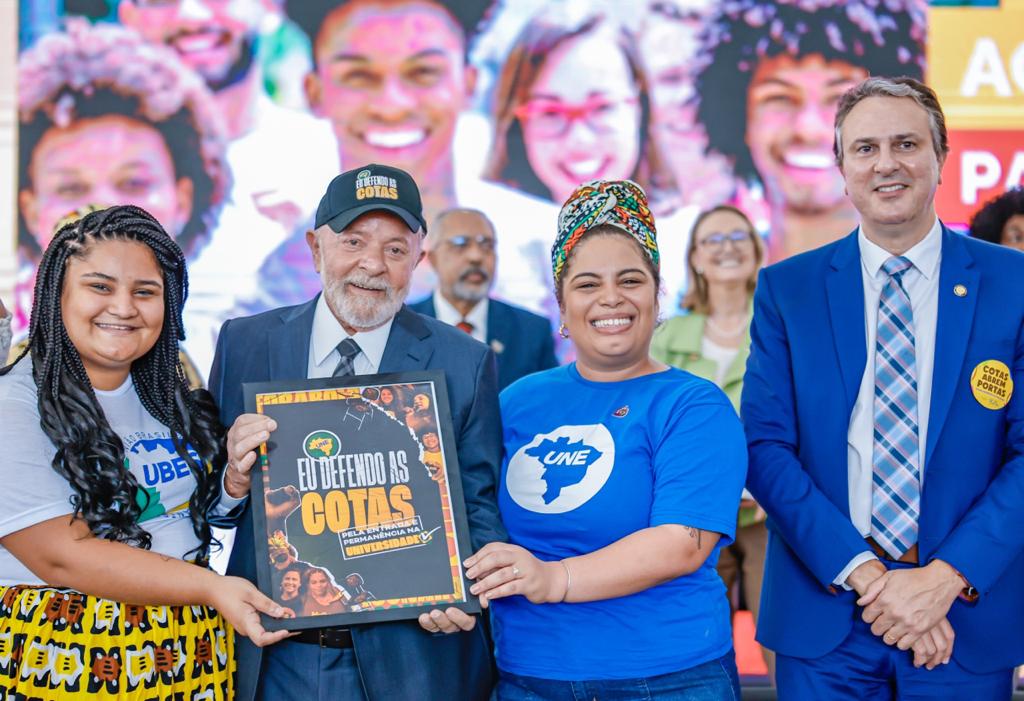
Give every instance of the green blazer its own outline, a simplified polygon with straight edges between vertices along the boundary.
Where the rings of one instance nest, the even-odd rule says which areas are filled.
[[[657,360],[714,382],[718,371],[715,362],[702,356],[701,348],[705,327],[706,315],[691,313],[667,319],[655,332],[651,346],[651,356]],[[749,326],[745,333],[737,354],[727,371],[721,387],[738,412],[744,374],[750,346]]]

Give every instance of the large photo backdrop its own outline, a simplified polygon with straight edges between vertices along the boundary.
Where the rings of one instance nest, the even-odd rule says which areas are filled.
[[[685,288],[690,225],[702,208],[725,202],[741,207],[758,224],[770,262],[827,243],[858,224],[832,156],[834,105],[843,91],[871,73],[924,77],[938,90],[948,112],[953,152],[945,168],[938,209],[948,224],[963,225],[982,202],[1024,180],[1024,53],[1022,0],[926,4],[923,0],[448,0],[63,0],[20,0],[18,84],[18,276],[14,304],[16,335],[28,324],[35,264],[61,218],[84,206],[131,202],[150,210],[187,251],[191,276],[186,349],[201,375],[208,371],[218,330],[224,319],[308,300],[320,287],[305,238],[316,203],[333,174],[368,162],[399,166],[411,172],[422,189],[428,221],[453,205],[478,209],[494,222],[499,243],[495,295],[557,319],[548,260],[559,205],[578,183],[597,178],[632,178],[647,190],[655,212],[665,280],[662,314],[672,315]],[[435,280],[425,261],[409,290],[411,301],[429,294]]]

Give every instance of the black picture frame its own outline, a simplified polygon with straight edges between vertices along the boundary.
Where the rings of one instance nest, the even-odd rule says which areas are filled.
[[[296,617],[279,619],[262,616],[267,630],[319,628],[415,618],[425,611],[453,606],[471,614],[480,612],[479,600],[472,595],[460,561],[472,553],[444,373],[439,370],[245,384],[243,388],[246,412],[269,415],[279,425],[261,447],[250,490],[256,547],[257,585],[271,598],[294,611]],[[294,587],[295,570],[300,581],[298,596],[285,600],[284,580]]]

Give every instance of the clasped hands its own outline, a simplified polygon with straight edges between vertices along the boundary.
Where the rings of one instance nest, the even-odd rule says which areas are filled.
[[[888,570],[879,560],[870,560],[857,567],[845,581],[860,595],[857,604],[863,607],[862,619],[871,625],[871,631],[888,645],[893,645],[902,650],[913,650],[915,667],[924,666],[930,670],[941,664],[948,663],[952,653],[955,635],[946,615],[964,585],[960,576],[950,565],[940,560],[934,560],[924,567]]]

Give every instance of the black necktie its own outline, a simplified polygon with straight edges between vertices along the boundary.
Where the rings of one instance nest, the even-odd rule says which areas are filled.
[[[346,338],[337,345],[336,349],[340,357],[339,361],[332,374],[333,377],[346,377],[354,374],[354,361],[356,357],[361,351],[359,345],[351,338]]]

